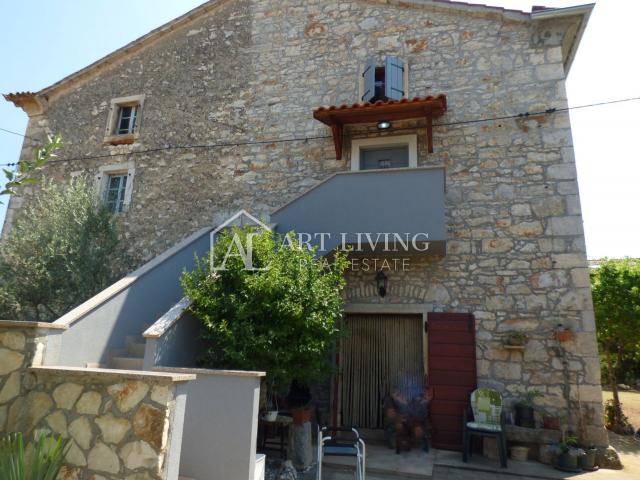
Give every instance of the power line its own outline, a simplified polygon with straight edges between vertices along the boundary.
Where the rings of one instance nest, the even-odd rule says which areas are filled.
[[[18,136],[29,139],[35,141],[39,143],[39,140],[36,140],[35,138],[25,135],[21,133],[10,130],[0,127],[0,131],[1,131]]]
[[[152,153],[171,150],[224,148],[242,146],[261,145],[278,143],[305,142],[312,140],[329,139],[333,137],[330,135],[317,135],[319,136],[299,137],[295,137],[284,139],[278,139],[247,141],[243,142],[221,142],[209,144],[169,145],[141,150],[135,150],[130,152],[119,154],[102,154],[63,158],[51,160],[47,163],[54,163],[105,158],[111,158],[115,156],[130,155]],[[550,115],[562,112],[640,100],[640,96],[606,101],[569,107],[555,108],[549,108],[545,110],[534,112],[526,112],[515,114],[495,117],[481,118],[444,123],[434,123],[433,127],[442,126],[454,126],[498,121],[503,120],[522,118],[526,118],[543,115]],[[34,139],[25,135],[2,128],[0,128],[1,131],[17,135],[34,140]],[[14,162],[12,163],[0,164],[0,166],[10,167],[15,166],[20,162]]]

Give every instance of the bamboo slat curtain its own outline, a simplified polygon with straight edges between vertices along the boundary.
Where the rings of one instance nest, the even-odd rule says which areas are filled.
[[[422,334],[423,323],[420,315],[349,315],[345,320],[346,337],[342,342],[341,356],[342,362],[342,385],[341,389],[342,419],[343,425],[377,429],[383,427],[383,401],[393,388],[400,388],[407,398],[412,398],[421,393],[424,371],[423,367]]]

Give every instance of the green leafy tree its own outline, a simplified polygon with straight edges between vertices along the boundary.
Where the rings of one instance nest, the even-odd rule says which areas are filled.
[[[624,419],[618,393],[616,368],[627,358],[635,355],[640,345],[640,259],[625,259],[623,260],[606,260],[600,264],[598,268],[592,270],[591,276],[592,292],[596,318],[598,342],[606,363],[609,383],[613,393],[613,403],[609,421],[613,428],[624,426]]]
[[[224,266],[224,270],[211,272],[209,256],[198,259],[196,268],[182,276],[182,283],[187,295],[193,302],[191,310],[204,324],[209,347],[203,359],[204,366],[215,368],[229,368],[266,371],[270,392],[286,393],[293,379],[307,385],[329,373],[331,368],[330,353],[339,335],[339,323],[343,308],[341,292],[345,284],[343,273],[347,265],[346,255],[338,253],[330,262],[315,257],[313,252],[300,246],[290,233],[284,240],[270,232],[255,233],[251,228],[235,228],[222,234],[213,249],[214,266]],[[251,246],[251,271],[246,268],[247,264],[239,254],[237,239],[246,254]]]
[[[0,191],[0,195],[10,195],[15,194],[20,187],[27,185],[33,185],[37,183],[36,173],[45,166],[51,158],[56,156],[56,151],[62,147],[62,141],[60,136],[48,137],[48,142],[42,147],[36,150],[33,160],[27,160],[19,161],[15,171],[6,168],[2,169],[6,180],[4,188]]]
[[[83,178],[75,178],[67,187],[48,182],[20,213],[0,247],[0,315],[4,318],[16,318],[21,320],[52,321],[108,286],[125,273],[131,264],[118,239],[118,230],[115,217],[101,202],[97,202],[94,191]]]

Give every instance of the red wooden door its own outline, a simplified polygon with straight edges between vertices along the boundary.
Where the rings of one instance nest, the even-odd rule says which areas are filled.
[[[433,397],[430,406],[432,433],[432,443],[434,447],[452,450],[462,450],[462,422],[464,409],[469,405],[470,394],[476,387],[476,366],[474,318],[472,314],[454,313],[429,313],[427,321],[428,335],[428,361],[429,383],[433,390]]]

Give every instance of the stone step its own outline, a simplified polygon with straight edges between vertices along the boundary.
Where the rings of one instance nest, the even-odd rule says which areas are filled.
[[[110,366],[114,369],[131,370],[143,370],[144,362],[144,358],[126,357],[116,356],[111,358]]]
[[[125,349],[128,356],[132,357],[136,357],[143,358],[145,350],[145,342],[140,339],[141,338],[135,337],[125,337]]]

